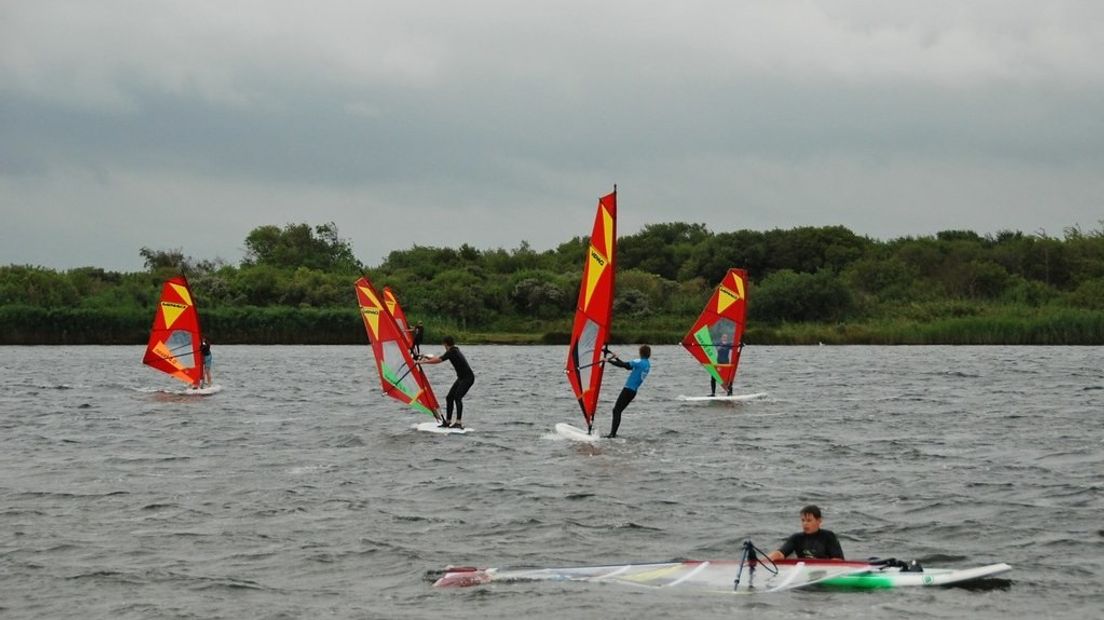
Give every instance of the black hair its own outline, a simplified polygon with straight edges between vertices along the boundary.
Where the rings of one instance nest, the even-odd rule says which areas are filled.
[[[811,504],[804,507],[800,510],[800,514],[804,515],[808,514],[817,519],[822,519],[821,509],[817,506]]]
[[[451,347],[455,345],[455,339],[450,335],[451,336],[446,336],[443,338],[443,342],[447,347]]]
[[[640,350],[639,350],[641,358],[647,359],[650,358],[651,350],[650,345],[641,345]]]

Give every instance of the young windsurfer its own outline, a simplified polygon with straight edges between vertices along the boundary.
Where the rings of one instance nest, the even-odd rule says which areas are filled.
[[[451,336],[447,336],[442,340],[446,348],[446,352],[439,356],[427,355],[421,357],[415,364],[437,364],[447,360],[451,362],[457,374],[457,378],[446,396],[446,418],[440,427],[462,428],[463,398],[474,383],[475,376],[470,366],[459,348],[455,346],[455,339]],[[451,423],[454,406],[456,411],[456,423]]]
[[[778,550],[773,551],[768,554],[769,559],[774,560],[782,559],[793,553],[798,558],[845,559],[839,542],[835,534],[828,530],[821,529],[822,516],[819,507],[812,505],[807,505],[801,509],[800,516],[802,531],[791,535]]]
[[[204,378],[207,388],[212,386],[211,370],[212,362],[211,346],[206,336],[201,338],[200,350],[203,360],[203,370]],[[202,380],[193,386],[197,388],[203,387],[203,382]]]
[[[608,438],[615,438],[620,422],[622,413],[635,397],[640,387],[650,371],[650,345],[641,345],[639,352],[640,358],[627,362],[620,360],[615,354],[607,353],[606,361],[615,366],[630,370],[630,374],[614,406],[611,429]]]
[[[420,348],[424,338],[424,328],[422,322],[418,321],[414,327],[410,329],[411,335],[411,353],[416,359],[421,353]]]
[[[733,346],[727,333],[722,333],[720,337],[720,343],[716,346],[717,364],[729,364],[731,352]],[[711,375],[710,380],[711,388],[711,392],[710,396],[716,396],[716,379]],[[732,396],[732,386],[730,384],[722,387],[726,389],[727,395]]]

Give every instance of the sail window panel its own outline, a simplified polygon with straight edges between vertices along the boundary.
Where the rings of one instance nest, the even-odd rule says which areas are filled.
[[[195,350],[195,342],[191,332],[184,330],[173,330],[165,341],[167,349],[171,352],[182,369],[190,369],[196,367]]]
[[[405,349],[394,340],[381,343],[383,355],[382,364],[382,371],[386,379],[407,396],[412,398],[419,390],[416,382],[405,359],[404,353]]]
[[[591,386],[592,371],[597,367],[593,365],[597,360],[600,353],[598,349],[598,339],[600,328],[595,321],[588,319],[580,333],[576,346],[576,358],[581,366],[586,366],[579,371],[580,387],[583,391],[587,391]]]

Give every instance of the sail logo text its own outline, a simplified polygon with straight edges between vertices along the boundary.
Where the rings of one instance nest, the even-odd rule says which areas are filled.
[[[605,267],[606,263],[605,259],[598,254],[597,251],[591,250],[591,258],[597,263],[599,267]]]
[[[166,306],[179,309],[187,309],[188,305],[174,302],[162,301],[160,306]]]
[[[737,293],[723,286],[719,288],[721,292],[731,297],[735,300],[739,300],[743,297]]]

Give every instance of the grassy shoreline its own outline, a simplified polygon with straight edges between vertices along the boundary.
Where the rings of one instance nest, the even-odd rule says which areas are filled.
[[[1056,307],[1038,308],[999,308],[966,316],[933,318],[928,320],[879,318],[843,323],[787,323],[772,325],[750,325],[743,340],[750,345],[1104,345],[1104,312]],[[367,340],[355,309],[269,308],[211,310],[204,318],[204,330],[217,344],[365,344]],[[146,312],[131,310],[47,309],[0,307],[0,345],[145,344],[150,322]],[[462,343],[513,345],[547,344],[559,345],[568,343],[568,319],[506,324],[484,328],[467,328],[446,320],[426,319],[427,342],[436,344],[443,335],[452,334]],[[692,319],[681,317],[616,318],[610,344],[646,343],[663,345],[679,343]]]

